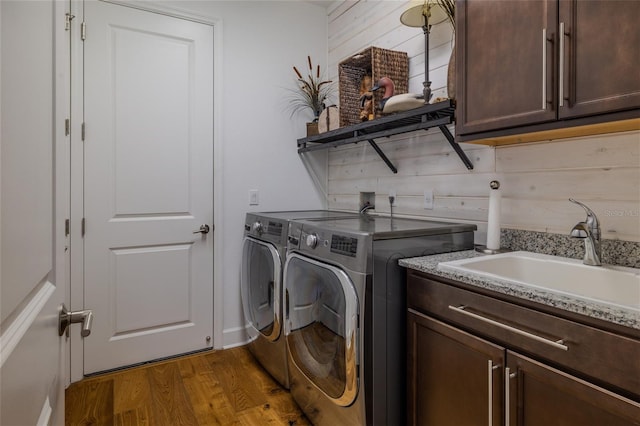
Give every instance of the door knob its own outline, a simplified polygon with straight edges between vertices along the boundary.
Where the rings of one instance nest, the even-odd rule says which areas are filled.
[[[72,311],[68,311],[65,305],[62,303],[59,314],[59,329],[58,327],[59,336],[61,336],[67,331],[70,324],[75,323],[82,323],[81,336],[84,337],[90,336],[93,317],[92,310]]]
[[[205,234],[209,233],[210,229],[209,225],[205,224],[204,224],[200,226],[199,230],[193,231],[194,234],[200,233]]]

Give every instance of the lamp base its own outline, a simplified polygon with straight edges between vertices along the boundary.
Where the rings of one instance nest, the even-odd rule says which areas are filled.
[[[427,81],[423,82],[423,93],[424,103],[428,105],[430,101],[432,96],[431,83],[431,81]]]

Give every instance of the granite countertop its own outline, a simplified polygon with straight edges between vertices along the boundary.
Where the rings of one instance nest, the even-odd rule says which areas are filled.
[[[470,258],[485,255],[472,250],[458,252],[403,259],[398,262],[401,266],[441,277],[450,279],[499,293],[520,298],[591,317],[636,329],[640,329],[640,312],[609,304],[605,301],[597,302],[554,292],[553,291],[519,285],[497,279],[487,278],[472,274],[439,270],[438,263],[443,262]]]

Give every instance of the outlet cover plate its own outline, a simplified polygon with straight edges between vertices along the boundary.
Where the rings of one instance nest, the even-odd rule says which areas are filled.
[[[395,189],[391,189],[390,191],[389,189],[389,197],[393,197],[394,200],[392,204],[390,205],[394,207],[397,206],[397,196],[396,191]]]

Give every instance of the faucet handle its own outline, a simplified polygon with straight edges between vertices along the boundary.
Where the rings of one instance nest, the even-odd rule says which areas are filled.
[[[570,198],[569,197],[569,201],[582,207],[585,211],[587,215],[587,221],[586,223],[594,230],[599,228],[599,222],[596,215],[595,214],[589,207],[582,203],[574,199]]]
[[[581,202],[576,200],[572,198],[567,199],[571,202],[580,206],[587,212],[587,215],[595,215],[591,209],[587,206]]]

